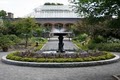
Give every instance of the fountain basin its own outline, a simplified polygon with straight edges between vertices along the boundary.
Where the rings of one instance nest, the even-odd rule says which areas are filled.
[[[46,54],[60,54],[56,51],[44,51],[41,53]],[[76,52],[72,51],[64,51],[66,52],[62,54],[74,54]]]
[[[52,32],[49,34],[54,34],[56,36],[62,35],[63,36],[70,34],[72,34],[72,32]]]

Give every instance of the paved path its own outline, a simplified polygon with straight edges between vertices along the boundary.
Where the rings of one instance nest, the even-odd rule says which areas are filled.
[[[48,68],[32,67],[27,67],[11,65],[5,64],[0,61],[0,80],[115,80],[112,76],[112,75],[119,74],[120,72],[120,62],[115,63],[106,65],[99,66],[85,67],[69,68]],[[6,52],[0,52],[0,60],[1,58],[1,57],[11,52],[4,53]],[[120,55],[120,53],[115,53],[118,54]]]
[[[58,50],[58,39],[52,39],[48,42],[47,43],[43,48],[42,50]],[[77,50],[77,47],[70,41],[68,40],[70,39],[65,39],[67,40],[63,41],[64,45],[64,49],[67,50]]]

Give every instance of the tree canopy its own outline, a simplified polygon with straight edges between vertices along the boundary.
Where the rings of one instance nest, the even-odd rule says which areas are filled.
[[[37,27],[35,20],[31,18],[22,18],[24,19],[20,19],[16,21],[12,24],[14,24],[15,27],[16,25],[17,30],[16,28],[18,36],[22,38],[25,38],[26,44],[25,45],[26,49],[28,45],[28,39],[32,37],[34,29]]]
[[[78,29],[83,27],[84,28],[83,30],[90,33],[89,34],[91,34],[90,32],[91,32],[92,29],[92,34],[95,34],[96,34],[96,32],[100,35],[101,35],[101,31],[99,30],[103,30],[103,33],[107,35],[105,36],[110,36],[115,37],[120,39],[120,22],[119,24],[120,20],[120,0],[71,0],[72,3],[74,3],[75,9],[78,14],[79,12],[79,15],[84,15],[84,18],[86,18],[86,21],[85,19],[83,23],[82,21],[82,27],[80,27],[81,23],[77,25],[79,27],[77,27]],[[83,25],[84,22],[85,25]],[[104,24],[105,21],[105,26]],[[113,18],[114,17],[116,18]]]
[[[48,2],[43,5],[64,5],[61,3],[50,3]]]
[[[81,14],[82,13],[86,15],[87,13],[87,16],[92,16],[90,15],[97,16],[115,16],[120,17],[120,0],[70,0],[75,4],[77,12],[79,12]]]
[[[0,10],[0,17],[5,18],[7,14],[6,11],[2,10]]]

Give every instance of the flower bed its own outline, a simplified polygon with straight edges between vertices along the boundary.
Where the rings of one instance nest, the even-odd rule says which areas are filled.
[[[6,58],[12,60],[20,61],[31,62],[81,62],[94,61],[105,60],[110,59],[116,57],[114,55],[108,52],[94,52],[96,53],[88,52],[87,54],[83,53],[85,54],[80,53],[70,54],[59,54],[61,53],[57,54],[51,54],[53,53],[49,54],[41,54],[43,53],[38,54],[28,51],[26,52],[16,52],[9,54],[8,54]]]

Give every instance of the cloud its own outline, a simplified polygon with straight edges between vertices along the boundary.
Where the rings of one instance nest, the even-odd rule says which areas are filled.
[[[8,1],[2,0],[0,2],[0,4],[8,4]]]

